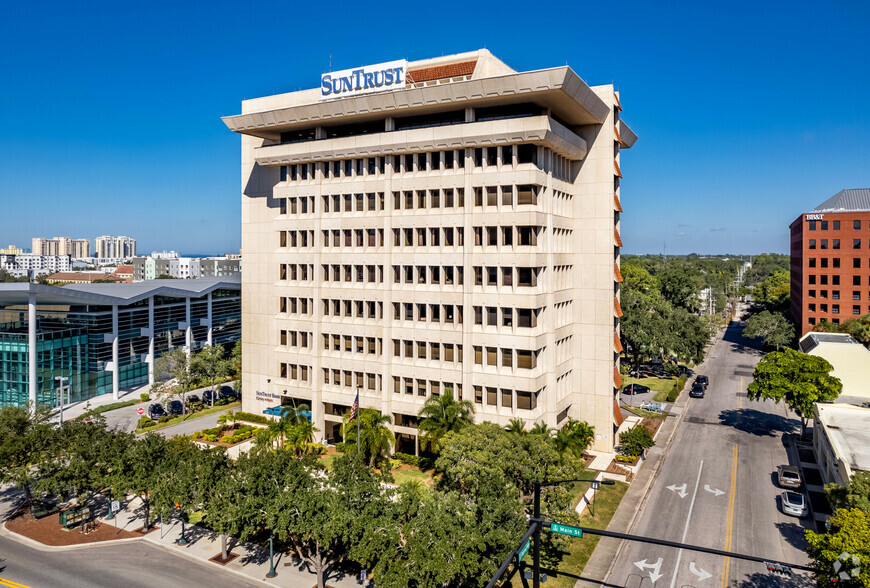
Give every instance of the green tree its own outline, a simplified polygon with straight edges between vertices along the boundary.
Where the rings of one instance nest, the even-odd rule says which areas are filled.
[[[191,360],[191,370],[196,377],[206,379],[209,383],[211,391],[211,405],[213,408],[216,392],[216,384],[217,380],[227,375],[230,369],[230,365],[228,361],[224,359],[225,351],[222,345],[213,345],[204,347]]]
[[[754,381],[749,384],[747,396],[750,400],[758,400],[771,399],[778,403],[782,400],[787,407],[799,416],[801,423],[801,436],[805,436],[806,426],[813,413],[813,404],[832,402],[842,393],[842,384],[839,379],[829,374],[833,368],[829,362],[823,358],[806,354],[790,349],[779,352],[771,352],[764,356],[757,364],[753,375]]]
[[[183,414],[187,415],[187,409],[186,394],[189,387],[197,376],[191,368],[192,363],[190,358],[182,348],[176,348],[161,355],[155,363],[155,376],[159,379],[171,378],[175,380],[180,388],[180,394],[183,407]]]
[[[508,432],[523,435],[527,434],[525,427],[525,420],[518,418],[511,418],[509,424],[504,428]]]
[[[358,410],[356,418],[360,419],[359,425],[360,433],[360,450],[371,466],[379,462],[388,453],[395,443],[395,437],[388,427],[391,421],[389,415],[382,415],[379,410],[364,408]],[[356,451],[357,435],[357,423],[350,420],[349,410],[344,416],[341,431],[342,435],[345,440],[346,450],[352,453]]]
[[[469,400],[455,400],[450,389],[447,394],[429,396],[418,414],[420,419],[419,428],[422,443],[434,452],[438,452],[440,448],[440,442],[444,435],[452,431],[458,431],[473,423],[474,407]]]
[[[535,435],[542,436],[548,438],[553,434],[553,429],[546,424],[546,423],[542,421],[534,424],[528,433],[530,435]]]
[[[691,313],[697,312],[700,306],[700,300],[699,295],[703,285],[699,276],[691,272],[683,266],[669,268],[659,276],[662,296],[673,305],[684,309]]]
[[[743,333],[745,337],[758,338],[762,339],[764,345],[768,347],[774,347],[779,350],[788,345],[794,340],[795,332],[794,326],[779,312],[772,312],[766,310],[748,318]]]
[[[578,458],[587,450],[594,440],[594,427],[583,421],[578,421],[570,418],[568,422],[559,429],[553,438],[553,443],[557,451],[562,459],[567,452]]]
[[[634,456],[638,456],[642,454],[643,450],[654,446],[655,443],[649,431],[644,426],[638,425],[631,429],[620,434],[620,449],[627,455]]]
[[[835,333],[839,331],[839,326],[824,319],[814,325],[812,329],[813,332],[820,332]]]
[[[151,524],[151,494],[157,491],[160,485],[166,482],[165,474],[169,469],[166,464],[171,463],[172,457],[170,450],[169,442],[156,433],[148,433],[129,445],[123,455],[123,466],[124,478],[118,482],[124,493],[133,493],[140,497],[143,503],[143,528],[148,529]]]
[[[284,417],[280,417],[269,422],[266,429],[270,434],[271,438],[277,442],[279,449],[283,449],[285,445],[286,439],[292,432],[294,424],[291,419]]]
[[[375,556],[370,546],[381,544],[381,529],[389,519],[391,492],[381,485],[385,480],[352,456],[343,456],[333,461],[331,469],[324,471],[313,465],[306,470],[308,475],[285,481],[286,487],[280,498],[276,528],[279,537],[290,544],[299,558],[310,566],[316,574],[318,587],[324,587],[327,573],[346,556],[356,560],[374,560]]]
[[[753,293],[756,300],[766,305],[768,309],[774,310],[787,311],[790,292],[790,271],[782,269],[776,271],[755,287]]]
[[[0,409],[0,482],[11,484],[23,490],[30,505],[33,501],[32,485],[37,472],[33,466],[42,462],[50,450],[50,446],[52,426],[49,420],[49,411],[41,406],[32,412],[27,407],[5,406]]]
[[[856,471],[845,487],[834,483],[825,485],[825,489],[829,502],[833,508],[850,509],[859,509],[870,514],[870,473],[861,471]]]
[[[840,324],[838,331],[842,333],[846,333],[850,335],[856,340],[866,346],[870,344],[870,313],[857,318],[847,320]]]
[[[831,533],[816,533],[810,530],[805,531],[807,542],[807,552],[817,570],[814,574],[818,586],[823,587],[846,585],[870,587],[870,513],[859,509],[837,509],[829,521],[831,528]],[[838,576],[839,571],[851,576],[848,584],[842,582],[832,583],[830,578]],[[851,560],[851,555],[859,558],[857,567]],[[849,554],[848,559],[839,560],[843,553]],[[842,562],[840,566],[835,565],[838,561]]]

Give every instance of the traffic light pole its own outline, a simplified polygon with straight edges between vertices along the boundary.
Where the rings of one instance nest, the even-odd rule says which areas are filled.
[[[535,530],[533,534],[533,575],[532,582],[533,588],[540,588],[540,559],[541,527],[543,522],[541,518],[540,508],[541,492],[541,484],[535,481],[534,490],[534,506],[532,522],[535,523]]]

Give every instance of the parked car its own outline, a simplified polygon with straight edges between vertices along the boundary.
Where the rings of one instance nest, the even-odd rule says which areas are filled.
[[[698,375],[695,380],[695,383],[699,383],[704,386],[705,391],[708,386],[709,381],[707,376],[703,375]]]
[[[693,384],[689,394],[690,398],[705,398],[705,390],[704,386],[696,381]]]
[[[803,493],[791,491],[792,490],[784,490],[781,494],[782,509],[785,514],[797,517],[805,517],[808,513],[808,508]]]
[[[210,390],[206,390],[203,394],[203,403],[210,405],[217,402],[219,399],[219,392],[214,392]]]
[[[628,384],[623,388],[622,393],[628,395],[633,395],[646,393],[650,392],[650,388],[646,386],[634,383],[636,384]]]
[[[149,417],[153,420],[158,420],[162,416],[166,415],[166,412],[163,407],[159,404],[152,404],[149,408]]]
[[[168,403],[167,407],[169,415],[178,415],[183,414],[183,406],[181,400],[173,400]]]
[[[194,394],[187,395],[187,402],[188,408],[193,409],[202,407],[203,402],[198,395]]]
[[[228,400],[233,401],[240,399],[240,393],[236,390],[229,386],[221,386],[219,393],[219,398]]]
[[[796,466],[786,465],[780,465],[777,469],[779,486],[783,488],[800,488],[802,483],[799,470]]]

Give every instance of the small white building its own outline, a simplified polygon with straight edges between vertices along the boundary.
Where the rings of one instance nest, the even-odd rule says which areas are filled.
[[[870,350],[847,334],[811,332],[800,339],[799,347],[802,352],[824,358],[833,366],[832,375],[840,379],[843,385],[842,394],[837,398],[836,403],[851,404],[861,406],[870,404]]]
[[[816,404],[814,408],[814,450],[822,477],[826,483],[846,484],[857,471],[870,472],[870,409],[846,404]]]

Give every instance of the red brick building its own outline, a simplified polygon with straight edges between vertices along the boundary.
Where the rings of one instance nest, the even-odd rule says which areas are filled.
[[[847,189],[841,191],[811,211],[800,215],[790,226],[791,234],[791,313],[801,335],[811,331],[814,325],[824,320],[836,324],[870,313],[870,189]]]

